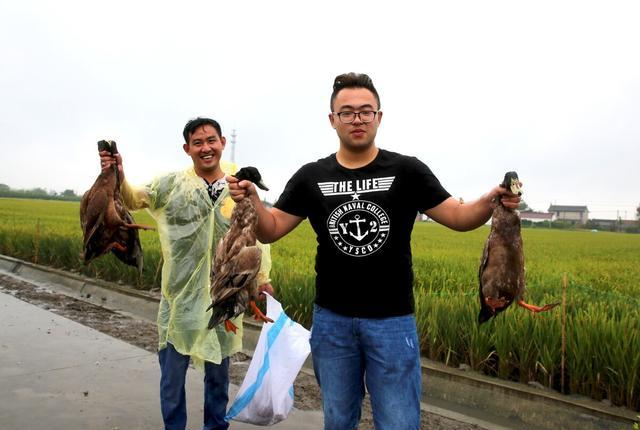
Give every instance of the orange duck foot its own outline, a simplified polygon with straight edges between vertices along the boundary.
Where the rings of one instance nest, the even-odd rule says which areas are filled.
[[[127,248],[123,245],[117,242],[114,242],[110,247],[110,249],[115,249],[121,252],[126,252],[127,250]]]
[[[237,328],[230,320],[226,320],[224,321],[225,329],[228,332],[232,332],[235,334],[236,334]]]
[[[255,303],[256,302],[252,300],[248,302],[253,311],[255,320],[260,321],[273,323],[274,321],[263,314],[261,310],[259,309]]]
[[[523,300],[518,300],[518,304],[528,310],[535,313],[543,312],[551,309],[559,305],[560,304],[559,302],[545,305],[541,307],[525,303]]]

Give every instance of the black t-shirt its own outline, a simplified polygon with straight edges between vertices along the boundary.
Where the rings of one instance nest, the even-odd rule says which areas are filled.
[[[435,207],[450,196],[427,166],[416,158],[380,149],[375,159],[366,166],[356,169],[343,168],[337,161],[335,154],[304,166],[289,180],[275,207],[290,214],[308,218],[317,235],[316,276],[316,303],[339,314],[356,317],[377,318],[404,315],[414,313],[413,278],[410,243],[410,236],[417,213]]]

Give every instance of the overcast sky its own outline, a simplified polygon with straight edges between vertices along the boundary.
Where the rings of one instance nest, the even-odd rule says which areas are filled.
[[[228,139],[236,129],[235,162],[259,167],[271,191],[262,195],[274,202],[291,175],[303,164],[337,151],[338,140],[327,118],[333,77],[343,72],[368,72],[380,94],[384,115],[376,141],[379,147],[417,157],[429,165],[449,192],[470,201],[500,182],[506,170],[516,170],[524,184],[524,200],[536,210],[547,210],[549,204],[588,205],[591,218],[633,218],[640,199],[640,2],[536,1],[405,2],[401,1],[179,1],[13,1],[0,2],[0,182],[19,189],[39,187],[61,191],[70,187],[80,193],[89,188],[99,172],[96,142],[104,137],[117,140],[129,181],[142,184],[161,173],[186,167],[191,161],[183,152],[181,132],[186,121],[196,115],[218,118]],[[225,152],[231,157],[231,144]]]

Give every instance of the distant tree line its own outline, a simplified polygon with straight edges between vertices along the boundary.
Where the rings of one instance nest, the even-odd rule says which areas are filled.
[[[5,184],[0,184],[0,197],[21,198],[35,199],[54,200],[74,201],[78,201],[82,198],[71,189],[67,189],[60,193],[52,190],[48,191],[42,188],[36,188],[25,190],[12,189],[12,188]]]

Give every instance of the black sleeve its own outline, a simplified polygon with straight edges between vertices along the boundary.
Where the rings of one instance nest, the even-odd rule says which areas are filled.
[[[412,172],[412,181],[414,185],[413,189],[416,190],[415,195],[417,210],[421,213],[438,205],[451,196],[440,183],[436,176],[432,172],[428,166],[415,157],[409,157],[409,171]]]
[[[309,197],[310,193],[307,190],[308,185],[305,179],[309,177],[308,166],[302,166],[291,178],[286,185],[284,190],[274,205],[277,208],[289,214],[305,218],[308,217],[309,209]]]

